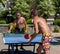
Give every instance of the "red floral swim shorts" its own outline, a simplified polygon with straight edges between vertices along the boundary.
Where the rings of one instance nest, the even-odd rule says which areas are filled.
[[[49,50],[50,48],[50,42],[52,39],[51,35],[50,34],[48,35],[44,35],[43,38],[43,49],[45,50]]]

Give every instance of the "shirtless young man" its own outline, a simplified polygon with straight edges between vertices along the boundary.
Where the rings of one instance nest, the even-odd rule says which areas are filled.
[[[21,15],[20,11],[17,11],[16,14],[17,17],[12,24],[11,24],[8,32],[20,34],[23,33],[25,33],[27,29],[26,19],[23,17]],[[18,46],[16,44],[16,50],[18,50]],[[21,49],[23,49],[22,45],[24,44],[21,44]]]
[[[17,15],[16,24],[15,32],[18,33],[24,33],[25,32],[24,29],[26,26],[26,21],[24,17],[22,17],[20,12],[17,12],[16,15]]]
[[[12,22],[9,29],[9,32],[11,32],[11,33],[24,33],[26,29],[27,25],[26,25],[26,21],[25,18],[21,16],[21,13],[19,11],[16,12],[16,16],[18,17],[13,21],[13,23]],[[13,30],[14,30],[14,31]],[[13,32],[12,31],[13,31]]]
[[[16,24],[15,33],[25,33],[25,32],[27,28],[26,19],[23,17],[22,16],[20,12],[18,10],[16,14],[17,15]],[[22,48],[23,44],[21,44],[21,49],[23,49],[23,46]],[[16,48],[17,50],[17,45]]]
[[[37,10],[32,10],[31,13],[31,17],[33,18],[34,28],[34,32],[31,36],[31,38],[29,42],[29,45],[34,38],[35,38],[39,31],[41,31],[43,38],[42,44],[39,44],[39,46],[37,50],[37,54],[41,54],[41,50],[45,50],[44,51],[45,54],[50,54],[50,42],[52,38],[51,37],[52,35],[50,30],[47,24],[47,23],[44,18],[38,16],[38,14]]]

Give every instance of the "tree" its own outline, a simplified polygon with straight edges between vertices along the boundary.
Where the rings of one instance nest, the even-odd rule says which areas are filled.
[[[33,1],[31,0],[31,3],[30,6],[31,6],[31,10],[33,7],[34,9],[38,9],[39,12],[39,15],[43,17],[46,18],[46,17],[49,17],[50,15],[54,15],[55,14],[55,6],[53,5],[53,1],[52,0],[34,0]],[[32,5],[31,5],[32,4]]]
[[[39,10],[40,8],[39,12],[40,10],[41,16],[47,17],[51,16],[49,15],[54,15],[55,13],[55,8],[53,4],[52,0],[42,0],[41,2],[40,0]],[[45,15],[46,16],[44,16],[44,15]]]
[[[6,6],[6,0],[0,0],[0,18],[1,18],[5,17],[7,12],[6,8],[5,4]]]
[[[53,0],[55,8],[56,13],[55,14],[55,19],[57,16],[57,14],[60,14],[60,0]]]
[[[30,11],[31,9],[37,9],[38,10],[40,16],[44,17],[44,18],[48,18],[50,15],[53,15],[57,13],[60,13],[60,0],[10,0],[11,1],[12,14],[14,18],[16,18],[16,15],[15,14],[17,10],[20,10],[21,11],[23,16],[26,17],[26,19],[29,19],[30,18],[29,15],[30,15]],[[6,6],[6,0],[2,0],[2,1],[5,5]],[[3,12],[7,10],[8,13],[8,10],[7,7],[5,7],[5,10]],[[2,8],[0,8],[0,13],[2,13]],[[0,7],[2,6],[0,5]],[[0,3],[0,4],[2,4]]]
[[[29,17],[29,3],[28,5],[29,1],[27,0],[28,1],[22,0],[17,0],[13,2],[15,2],[15,6],[12,8],[13,12],[12,10],[13,15],[17,10],[20,10],[22,12],[23,16],[25,16],[27,20]]]

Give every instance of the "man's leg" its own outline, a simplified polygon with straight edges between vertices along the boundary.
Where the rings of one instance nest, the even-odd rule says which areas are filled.
[[[20,34],[24,34],[24,28],[20,28],[19,31]],[[24,50],[23,45],[23,44],[22,42],[20,49]]]
[[[50,54],[50,50],[46,51],[45,50],[45,54]]]
[[[37,54],[41,54],[41,52],[43,48],[42,49],[42,44],[39,44],[39,47],[37,49]]]
[[[49,37],[45,37],[43,41],[43,49],[45,54],[50,54],[50,44]],[[46,38],[47,38],[47,39],[46,40]]]
[[[23,49],[23,45],[22,43],[20,49]]]
[[[43,46],[44,52],[46,54],[50,54],[50,43],[46,44],[46,46]]]
[[[17,28],[15,28],[15,33],[18,34],[19,34],[19,29]],[[18,44],[15,45],[16,49],[15,52],[19,51],[18,50]]]

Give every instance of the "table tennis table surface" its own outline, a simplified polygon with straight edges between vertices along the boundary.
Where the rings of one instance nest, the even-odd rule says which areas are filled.
[[[17,44],[24,44],[28,43],[30,39],[25,39],[24,36],[26,34],[13,34],[9,33],[11,34],[7,33],[5,34],[3,34],[3,40],[6,45],[8,45],[8,49],[10,49],[10,45],[12,49],[11,50],[11,54],[14,54],[14,45]],[[35,44],[39,44],[42,43],[42,34],[38,34],[32,41],[31,43],[33,43],[34,49],[33,47],[33,52],[35,52]],[[53,39],[52,42],[59,42],[57,41]],[[31,46],[30,44],[29,46]]]
[[[15,44],[26,43],[28,43],[30,39],[25,39],[24,36],[26,34],[12,34],[6,33],[8,34],[3,34],[3,40],[5,44],[13,44],[11,43]],[[42,34],[38,34],[32,41],[32,43],[41,43],[42,41]]]

